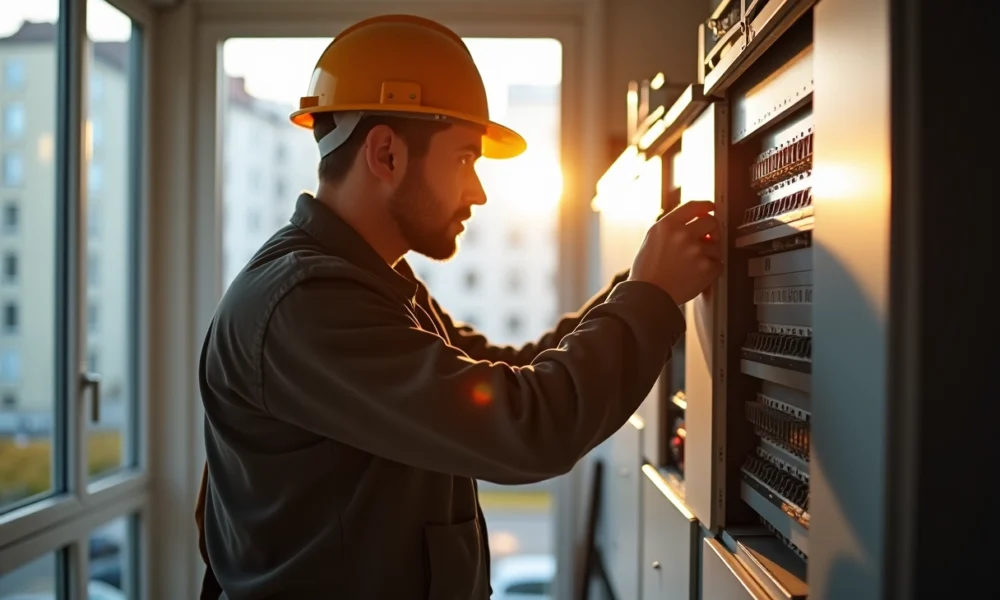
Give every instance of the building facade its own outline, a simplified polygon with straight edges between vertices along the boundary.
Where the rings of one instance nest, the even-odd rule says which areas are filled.
[[[52,266],[58,263],[58,223],[56,123],[57,75],[56,27],[53,23],[25,23],[11,36],[0,39],[0,258],[0,431],[13,427],[11,415],[16,415],[16,428],[46,430],[51,426],[56,390],[54,378],[57,337],[66,333],[57,330],[57,288]],[[86,219],[87,256],[83,259],[86,281],[87,306],[83,324],[87,341],[85,353],[88,369],[102,375],[102,405],[113,413],[132,390],[131,296],[135,293],[133,237],[136,216],[129,168],[134,149],[130,147],[130,98],[127,85],[129,52],[127,42],[99,42],[88,45],[88,97],[86,103],[85,153],[88,159],[84,180],[83,209]]]

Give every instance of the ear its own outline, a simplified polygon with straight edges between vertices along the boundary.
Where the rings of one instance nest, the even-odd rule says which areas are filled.
[[[395,185],[401,179],[406,167],[407,157],[406,147],[402,140],[388,125],[377,125],[370,130],[367,136],[363,150],[364,157],[370,172],[378,179],[390,185]]]

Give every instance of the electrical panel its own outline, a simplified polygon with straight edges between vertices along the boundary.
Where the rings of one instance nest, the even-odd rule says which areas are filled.
[[[647,475],[655,472],[677,509],[698,523],[709,548],[738,569],[718,570],[746,580],[732,588],[763,590],[763,597],[795,599],[808,597],[806,574],[809,555],[812,361],[813,231],[817,218],[813,205],[813,143],[812,2],[790,0],[719,1],[699,32],[700,84],[693,84],[668,108],[647,106],[647,93],[630,93],[630,149],[646,159],[660,158],[662,211],[692,200],[714,200],[723,238],[724,273],[715,284],[683,307],[687,326],[685,337],[657,384],[660,410],[657,428],[643,431]],[[662,572],[664,560],[676,560],[679,573],[692,557],[668,554],[664,540],[642,538],[646,553],[655,553]],[[643,589],[657,589],[655,576],[643,567]],[[655,537],[662,526],[643,522],[641,535]],[[657,486],[646,486],[645,504],[658,500]],[[653,438],[659,438],[659,454],[648,451]],[[671,510],[670,519],[685,522]],[[630,91],[645,89],[647,80]]]
[[[727,477],[725,491],[727,506],[723,527],[734,529],[748,522],[744,505],[752,510],[750,524],[760,523],[790,552],[775,551],[802,577],[786,574],[786,586],[803,589],[809,547],[813,262],[812,233],[816,217],[813,210],[812,19],[808,12],[799,17],[752,62],[726,92],[731,111],[728,225],[730,252],[726,276],[729,293],[723,300],[731,346],[726,347],[728,376],[720,390],[727,408],[743,419],[726,418]],[[762,580],[775,576],[762,566]],[[740,535],[731,536],[738,548]],[[788,553],[802,561],[798,566]]]
[[[925,139],[927,112],[917,124],[912,71],[896,69],[893,50],[911,34],[917,20],[895,21],[885,0],[712,0],[697,36],[699,77],[670,107],[631,120],[630,143],[643,158],[660,157],[663,211],[692,200],[713,199],[723,241],[721,278],[682,308],[687,325],[682,349],[660,377],[660,431],[644,430],[646,448],[658,436],[664,456],[644,455],[640,526],[641,598],[790,600],[882,597],[905,578],[915,581],[913,561],[896,553],[916,522],[908,513],[915,482],[900,492],[899,485],[919,462],[899,444],[918,439],[909,399],[914,387],[911,321],[923,260],[914,259],[919,198],[932,208],[937,195],[917,193],[914,175],[925,162],[909,141]]]

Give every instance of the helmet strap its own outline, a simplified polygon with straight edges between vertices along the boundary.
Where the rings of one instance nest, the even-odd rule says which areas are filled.
[[[319,140],[318,145],[321,159],[325,157],[345,143],[362,119],[363,113],[359,112],[338,112],[333,115],[335,125],[333,129]]]

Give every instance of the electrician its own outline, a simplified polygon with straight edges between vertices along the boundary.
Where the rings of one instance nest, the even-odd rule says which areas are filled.
[[[686,325],[678,306],[697,296],[721,274],[720,248],[710,235],[718,228],[709,202],[687,202],[651,226],[629,272],[537,341],[518,349],[491,345],[480,333],[451,319],[401,257],[410,250],[438,260],[452,257],[464,222],[487,199],[473,166],[479,156],[501,159],[517,156],[527,148],[522,136],[489,120],[484,83],[462,39],[442,25],[418,17],[393,15],[361,21],[337,36],[318,60],[308,91],[290,120],[313,132],[321,153],[318,193],[300,195],[289,224],[269,239],[227,289],[204,340],[199,371],[208,465],[198,503],[199,541],[207,566],[203,597],[237,600],[264,598],[409,599],[487,599],[490,593],[487,528],[477,497],[476,479],[506,484],[535,482],[567,473],[581,457],[620,428],[646,396]]]

